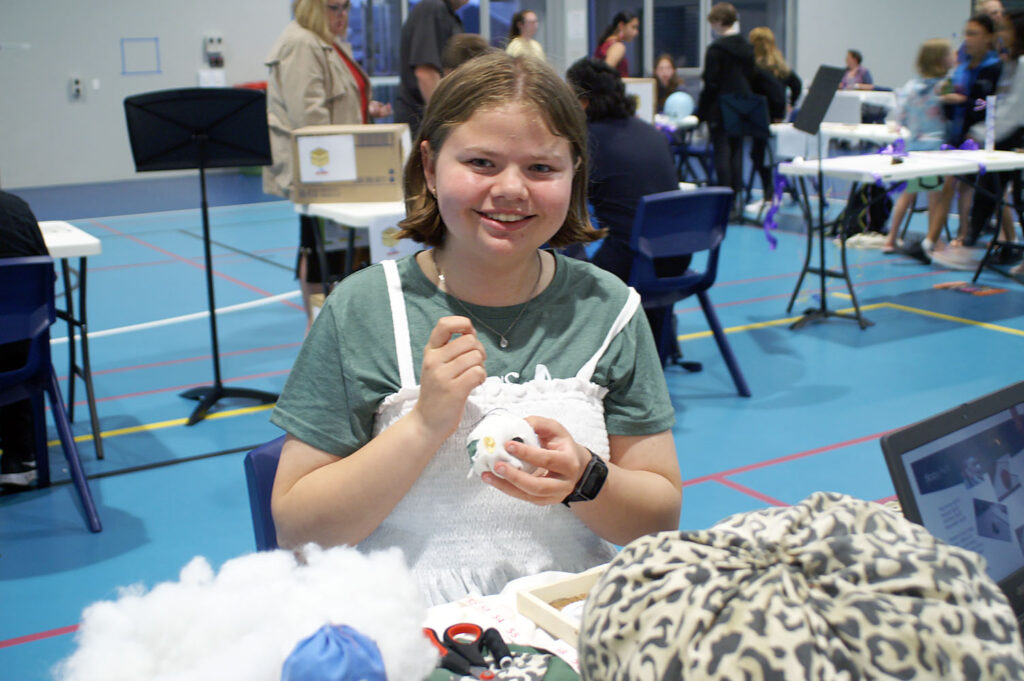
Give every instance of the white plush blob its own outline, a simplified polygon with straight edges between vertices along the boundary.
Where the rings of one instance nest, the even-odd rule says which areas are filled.
[[[467,448],[470,457],[471,467],[467,477],[478,476],[487,471],[497,474],[494,470],[494,465],[501,461],[529,473],[535,471],[535,466],[526,463],[507,452],[503,445],[516,438],[531,446],[539,446],[539,440],[530,425],[523,419],[507,413],[494,413],[486,415],[467,437]]]
[[[159,584],[147,593],[141,585],[123,589],[116,601],[101,601],[86,608],[76,638],[77,650],[57,666],[55,678],[66,681],[279,681],[284,660],[299,642],[327,623],[348,625],[377,642],[389,679],[423,680],[436,665],[436,653],[421,632],[427,609],[398,548],[366,555],[346,546],[324,550],[311,544],[298,553],[283,550],[251,554],[226,562],[216,575],[204,557],[196,557],[182,569],[179,581]]]

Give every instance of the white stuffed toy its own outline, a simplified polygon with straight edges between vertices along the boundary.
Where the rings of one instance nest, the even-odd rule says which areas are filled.
[[[517,440],[531,446],[539,446],[539,440],[530,425],[523,419],[504,412],[497,412],[486,415],[467,437],[467,448],[472,466],[466,477],[479,476],[488,471],[498,475],[494,470],[494,465],[500,461],[530,474],[536,467],[527,463],[506,452],[504,444],[512,440]]]

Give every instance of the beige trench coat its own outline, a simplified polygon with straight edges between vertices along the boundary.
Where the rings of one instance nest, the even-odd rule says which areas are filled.
[[[269,70],[267,90],[268,121],[273,165],[263,167],[263,192],[289,197],[293,173],[291,131],[304,126],[334,124],[362,124],[361,102],[358,84],[346,65],[334,52],[333,46],[293,21],[285,29],[265,59]],[[338,44],[355,65],[350,45],[339,40]],[[368,85],[370,79],[360,70]]]

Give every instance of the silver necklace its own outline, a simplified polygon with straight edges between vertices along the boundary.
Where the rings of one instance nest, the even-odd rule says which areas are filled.
[[[507,337],[520,319],[521,319],[530,303],[536,294],[540,283],[543,270],[542,257],[539,250],[537,251],[538,265],[538,275],[528,298],[523,304],[515,317],[503,333],[494,328],[473,314],[463,302],[456,296],[447,283],[445,277],[436,260],[436,249],[431,249],[431,255],[432,263],[437,274],[439,282],[444,286],[446,292],[470,318],[484,327],[499,338],[499,345],[503,350],[510,345]]]

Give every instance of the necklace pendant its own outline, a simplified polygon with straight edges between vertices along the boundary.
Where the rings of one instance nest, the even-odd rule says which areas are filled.
[[[500,336],[499,346],[503,349],[507,348],[509,344],[508,340],[503,336]]]

